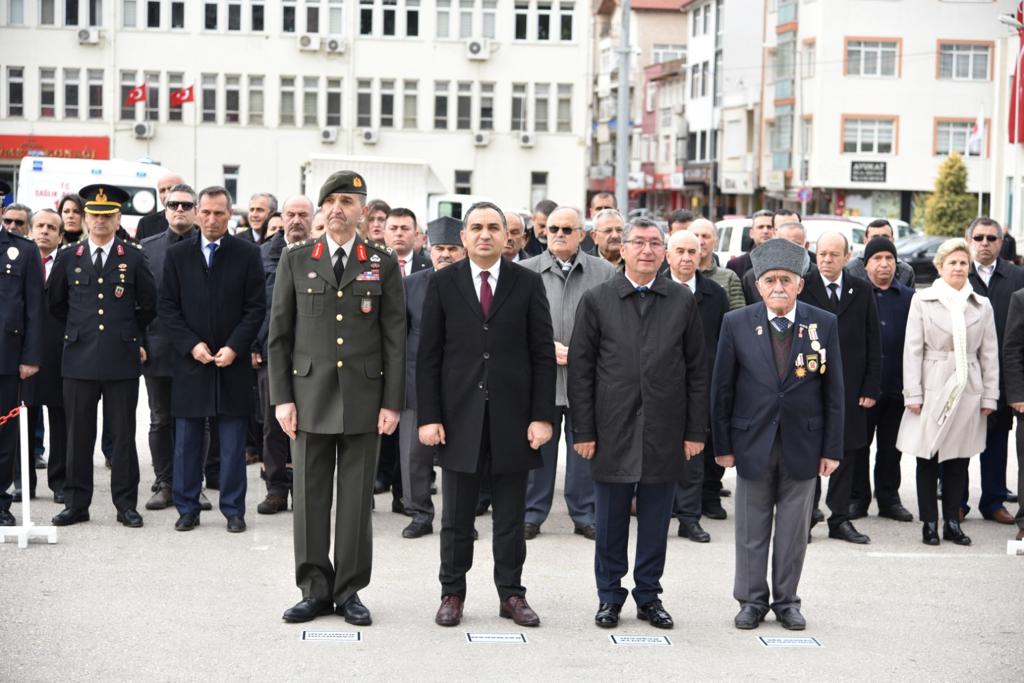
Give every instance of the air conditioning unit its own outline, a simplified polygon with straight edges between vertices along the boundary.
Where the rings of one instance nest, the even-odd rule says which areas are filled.
[[[485,147],[489,145],[491,141],[491,131],[477,131],[473,133],[473,141],[475,146],[480,147]]]
[[[320,139],[323,144],[332,144],[336,142],[338,137],[339,131],[338,127],[334,126],[329,126],[321,129],[320,134]]]
[[[133,134],[136,139],[152,139],[155,135],[155,126],[154,122],[148,121],[138,122],[133,125]]]
[[[524,148],[530,148],[534,147],[536,138],[535,134],[530,132],[518,132],[520,146]]]
[[[379,130],[372,128],[365,128],[360,130],[359,134],[364,145],[373,145],[377,143],[379,139]]]
[[[341,36],[331,35],[324,40],[324,48],[327,53],[332,54],[344,54],[346,50],[346,44],[344,40]]]
[[[488,60],[491,54],[491,42],[487,39],[471,39],[466,42],[465,47],[467,60],[481,61]]]
[[[319,51],[321,46],[321,39],[318,35],[306,33],[304,34],[300,34],[297,38],[298,47],[300,51]]]
[[[97,45],[100,41],[100,29],[93,27],[91,28],[83,28],[78,31],[77,35],[79,44],[84,45]]]

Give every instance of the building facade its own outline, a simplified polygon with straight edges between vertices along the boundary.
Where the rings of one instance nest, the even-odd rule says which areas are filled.
[[[447,191],[487,196],[504,205],[523,207],[544,196],[569,205],[584,202],[590,89],[590,4],[580,0],[222,0],[207,2],[167,0],[0,0],[0,176],[13,180],[18,159],[27,153],[153,160],[184,175],[195,185],[224,184],[242,201],[257,190],[285,195],[302,191],[302,164],[315,153],[426,160]],[[129,105],[129,94],[144,83],[145,100]],[[183,91],[191,86],[194,100],[175,106]]]

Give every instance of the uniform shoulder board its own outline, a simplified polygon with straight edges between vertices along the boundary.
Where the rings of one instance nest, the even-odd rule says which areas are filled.
[[[139,242],[131,241],[128,244],[138,250],[143,250],[143,246]]]
[[[374,241],[369,241],[368,244],[377,250],[390,255],[394,253],[393,249],[389,247],[382,243]]]
[[[9,236],[16,241],[20,240],[26,242],[31,242],[35,243],[31,239],[20,234],[12,231],[8,231]]]
[[[311,244],[315,240],[308,239],[286,245],[289,251]]]
[[[60,247],[57,252],[60,253],[68,250],[76,246],[77,246],[78,243],[70,243]]]

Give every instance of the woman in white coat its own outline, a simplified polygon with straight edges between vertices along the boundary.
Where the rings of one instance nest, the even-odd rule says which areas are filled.
[[[937,484],[941,469],[945,491],[962,491],[965,485],[969,458],[985,450],[987,417],[996,408],[999,391],[998,345],[992,307],[988,299],[974,292],[968,280],[971,258],[967,243],[962,239],[952,239],[943,243],[933,259],[940,276],[930,288],[919,292],[912,299],[907,325],[903,364],[905,409],[896,444],[900,451],[917,457],[916,482],[924,544],[938,545]],[[959,527],[959,496],[945,496],[943,500],[943,539],[968,546],[972,541]]]

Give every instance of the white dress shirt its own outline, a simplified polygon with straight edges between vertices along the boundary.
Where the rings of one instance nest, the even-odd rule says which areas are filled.
[[[355,238],[355,233],[344,245],[338,245],[330,236],[326,231],[324,235],[328,248],[331,260],[332,267],[336,263],[338,255],[338,249],[344,249],[344,257],[342,263],[343,269],[347,264],[348,258],[351,254],[354,246]]]
[[[492,294],[492,297],[496,292],[496,287],[500,271],[501,259],[499,258],[492,266],[486,269],[489,274],[488,279]],[[485,270],[479,266],[470,259],[471,276],[478,299],[480,298],[481,286],[482,281],[479,274]]]
[[[843,286],[843,276],[841,272],[835,283],[837,285],[836,292],[837,301],[842,298]],[[825,287],[826,295],[830,294],[829,285],[833,283],[819,271],[819,274]]]
[[[102,251],[102,263],[105,268],[110,256],[114,239],[112,235],[109,241],[101,245],[96,244],[90,236],[88,243],[91,262],[95,263],[97,249]]]
[[[984,266],[975,261],[974,264],[976,271],[987,287],[988,287],[996,266],[996,262],[994,262],[988,266]]]
[[[216,256],[212,256],[208,247],[211,243],[216,245],[214,253],[220,248],[223,237],[219,238],[212,242],[200,233],[201,239],[201,248],[204,261],[211,266],[212,260]]]
[[[696,293],[696,275],[694,274],[689,280],[684,282],[679,280],[672,274],[672,280],[682,285],[686,286],[690,289],[691,293]]]
[[[643,284],[639,284],[635,282],[626,275],[627,280],[635,289],[640,287],[645,286],[649,288],[653,283],[657,276],[650,278],[652,279]]]

